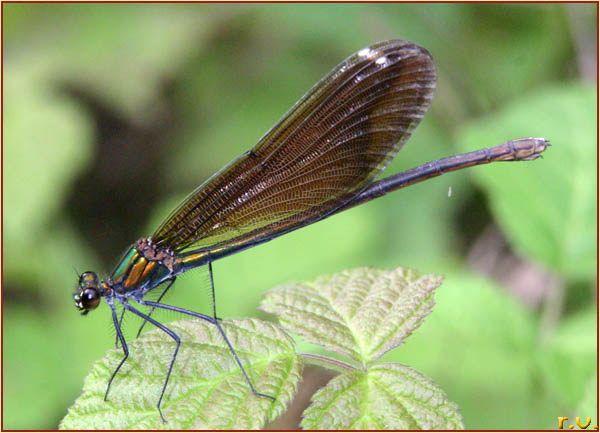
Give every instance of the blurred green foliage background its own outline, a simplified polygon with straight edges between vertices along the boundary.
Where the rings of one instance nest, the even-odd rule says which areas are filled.
[[[3,428],[8,429],[53,429],[79,394],[85,374],[113,343],[115,335],[106,304],[83,319],[75,309],[71,298],[79,271],[94,270],[104,276],[116,264],[121,253],[140,236],[148,236],[184,195],[229,161],[251,147],[311,86],[346,56],[376,41],[391,38],[408,39],[430,50],[438,68],[438,88],[430,112],[386,173],[391,174],[434,159],[526,136],[544,136],[554,144],[539,161],[478,167],[451,174],[403,190],[214,264],[220,317],[267,316],[256,311],[262,292],[279,284],[364,265],[388,268],[402,265],[445,276],[433,313],[405,345],[388,355],[388,359],[408,364],[435,380],[460,407],[468,429],[557,429],[557,416],[590,416],[596,425],[597,297],[597,200],[596,5],[587,4],[5,4],[3,8],[4,125],[3,138]],[[201,309],[207,293],[205,272],[193,271],[178,279],[171,304]]]

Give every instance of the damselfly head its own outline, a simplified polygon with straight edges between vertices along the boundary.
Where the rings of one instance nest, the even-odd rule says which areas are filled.
[[[101,296],[98,278],[94,272],[84,272],[79,279],[79,287],[74,296],[74,302],[76,307],[80,311],[82,315],[87,315],[88,312],[96,308],[99,304]]]

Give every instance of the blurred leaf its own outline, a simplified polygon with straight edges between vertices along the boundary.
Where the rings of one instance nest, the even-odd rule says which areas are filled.
[[[503,4],[496,8],[491,8],[487,5],[479,4],[471,8],[465,8],[463,18],[473,23],[455,42],[452,50],[443,48],[440,54],[444,56],[443,69],[450,65],[454,65],[453,79],[460,80],[472,99],[476,101],[480,107],[488,111],[508,100],[519,97],[522,92],[530,88],[542,78],[552,79],[564,72],[565,64],[564,59],[571,49],[569,30],[564,21],[564,9],[563,5],[517,4]],[[529,27],[531,22],[535,22],[535,31]]]
[[[73,308],[72,299],[72,294],[79,277],[78,272],[73,265],[77,263],[95,263],[93,250],[83,245],[75,229],[62,216],[58,216],[56,222],[48,223],[46,230],[40,230],[36,239],[29,239],[25,235],[21,243],[16,243],[4,260],[4,276],[7,289],[12,291],[11,295],[16,295],[23,299],[29,299],[38,308],[51,309],[60,306],[68,305],[69,309]]]
[[[442,263],[454,260],[459,249],[455,218],[460,209],[472,194],[473,186],[467,171],[458,171],[453,173],[397,191],[363,206],[376,207],[375,216],[372,220],[379,232],[378,239],[381,249],[381,259],[375,262],[380,266],[394,266],[398,263],[410,263],[415,267],[439,269]],[[452,154],[450,137],[444,132],[434,112],[430,111],[400,153],[392,162],[382,178]],[[448,190],[451,186],[453,193],[452,197],[448,197]]]
[[[48,429],[56,428],[58,414],[64,415],[64,408],[69,402],[69,392],[71,388],[71,373],[77,378],[78,366],[66,365],[64,353],[56,348],[61,346],[61,324],[56,317],[21,306],[4,309],[3,320],[2,344],[5,355],[3,362],[3,393],[12,397],[3,399],[3,429],[23,429],[23,419],[27,420],[26,426],[31,429]],[[70,354],[68,359],[79,359],[80,351],[74,351],[77,353]],[[72,350],[74,345],[72,340],[68,348],[66,344],[63,350]],[[27,401],[36,404],[22,404]],[[43,359],[43,369],[39,364]]]
[[[363,268],[343,271],[330,277],[321,277],[312,282],[287,284],[269,291],[265,295],[260,308],[264,311],[275,314],[284,327],[314,343],[352,358],[364,365],[376,360],[388,351],[400,345],[422,322],[433,308],[433,292],[441,283],[442,277],[434,275],[424,275],[410,269],[399,267],[391,271],[383,271],[370,268]]]
[[[3,157],[11,163],[4,165],[3,180],[4,203],[6,210],[3,228],[6,242],[11,250],[24,244],[29,247],[47,226],[49,217],[54,216],[68,193],[71,180],[84,169],[92,154],[92,126],[90,120],[77,104],[56,94],[40,82],[43,78],[34,61],[8,62],[4,69],[4,104]]]
[[[544,159],[503,167],[493,166],[471,171],[483,187],[489,192],[492,209],[499,223],[514,246],[519,252],[542,262],[549,268],[555,268],[566,277],[592,279],[595,275],[597,253],[595,244],[596,212],[596,169],[597,151],[596,134],[597,128],[596,89],[579,85],[571,86],[548,88],[533,95],[525,97],[497,114],[466,127],[461,135],[460,141],[464,148],[472,149],[478,146],[500,143],[509,139],[527,136],[546,137],[553,146],[544,153]]]
[[[576,416],[578,415],[585,419],[588,415],[589,416],[593,417],[593,414],[597,414],[598,407],[598,403],[597,380],[596,374],[591,374],[588,378],[585,384],[582,384],[582,388],[584,392],[582,397],[579,403],[575,408],[574,413]],[[585,420],[583,421],[585,424]]]
[[[29,37],[9,40],[7,61],[11,61],[19,52],[26,51],[31,58],[41,57],[51,59],[50,65],[44,65],[47,74],[43,79],[48,83],[65,83],[79,87],[92,94],[106,105],[116,109],[133,120],[150,119],[161,106],[161,92],[167,78],[175,74],[196,51],[219,23],[222,14],[216,7],[191,7],[187,5],[152,5],[60,4],[42,5],[50,19],[37,24],[40,28]],[[26,14],[32,6],[21,4],[12,4],[7,7],[12,15]]]
[[[109,378],[122,357],[121,349],[110,350],[104,358],[95,364],[85,381],[83,395],[77,399],[60,425],[61,429],[245,429],[259,429],[282,412],[292,397],[301,378],[302,360],[295,353],[293,341],[273,324],[256,320],[222,321],[224,330],[239,356],[257,391],[274,396],[277,401],[253,396],[243,375],[217,329],[214,325],[196,320],[183,320],[169,325],[181,338],[182,343],[161,407],[168,424],[163,424],[156,407],[174,347],[173,340],[160,330],[148,332],[130,344],[130,356],[112,384],[108,401],[104,402],[104,395]]]
[[[353,26],[354,31],[348,31],[348,23],[359,23],[369,8],[363,4],[334,4],[323,4],[319,13],[315,15],[315,9],[308,4],[299,4],[292,8],[284,4],[273,5],[266,12],[266,19],[279,22],[288,29],[289,35],[295,39],[303,41],[303,46],[325,47],[343,44],[350,51],[359,49],[366,37],[368,29],[363,26]],[[330,16],[337,16],[337,20],[330,20]],[[371,12],[376,9],[370,8]]]
[[[536,354],[538,349],[535,323],[529,312],[506,292],[483,277],[455,270],[446,274],[443,289],[436,291],[436,310],[403,346],[387,355],[383,360],[401,362],[435,379],[436,383],[458,404],[469,429],[481,429],[489,425],[502,429],[540,428],[540,422],[551,415],[553,423],[555,412],[559,410],[556,400],[550,399],[547,392],[536,387],[535,377],[539,367],[536,363]]]
[[[573,410],[581,401],[590,377],[597,371],[597,313],[595,309],[590,309],[567,318],[560,322],[551,340],[543,349],[539,357],[539,363],[548,387]]]
[[[44,287],[47,297],[56,297],[55,285],[62,289],[66,280],[62,278],[67,274],[71,285],[74,280],[72,268],[64,265],[70,257],[90,253],[78,250],[79,244],[73,229],[63,220],[60,212],[70,191],[71,183],[86,167],[92,156],[92,139],[93,131],[91,120],[77,103],[51,90],[45,80],[44,68],[37,59],[24,59],[4,63],[4,105],[3,154],[6,161],[3,174],[4,211],[3,236],[4,245],[10,253],[6,255],[3,265],[5,279],[12,287],[33,292],[40,287]],[[56,267],[48,266],[55,263]]]
[[[396,364],[380,364],[371,368],[367,371],[353,370],[343,373],[333,379],[323,388],[313,395],[310,406],[303,413],[302,428],[310,430],[411,430],[464,429],[458,407],[448,399],[444,392],[429,379],[409,367]]]

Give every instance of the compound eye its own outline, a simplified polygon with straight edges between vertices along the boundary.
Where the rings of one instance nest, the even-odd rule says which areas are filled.
[[[93,272],[84,272],[80,277],[79,281],[79,285],[82,290],[84,290],[87,288],[97,288],[99,281],[97,275]]]
[[[89,288],[84,291],[82,295],[81,300],[83,307],[87,310],[92,310],[98,307],[100,300],[100,296],[97,290],[93,288]]]
[[[98,291],[94,288],[88,288],[81,291],[74,296],[75,306],[85,315],[91,310],[97,308],[100,302],[100,295]]]

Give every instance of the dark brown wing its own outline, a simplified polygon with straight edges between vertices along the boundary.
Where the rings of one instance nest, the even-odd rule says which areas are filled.
[[[435,68],[430,54],[424,49],[407,41],[391,40],[372,45],[351,56],[337,66],[294,105],[288,113],[250,150],[219,171],[200,186],[169,216],[152,237],[157,245],[179,251],[192,246],[199,248],[234,243],[267,231],[302,225],[318,217],[319,213],[332,211],[382,172],[399,150],[423,117],[431,102],[436,80]]]

